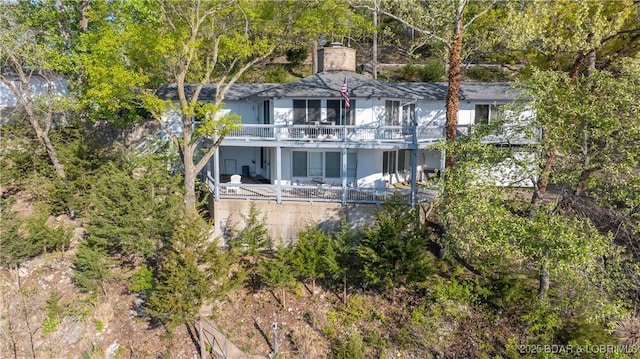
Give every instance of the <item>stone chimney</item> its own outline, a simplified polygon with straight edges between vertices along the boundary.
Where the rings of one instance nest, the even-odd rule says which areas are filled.
[[[356,72],[356,50],[342,45],[343,44],[334,42],[318,50],[318,72],[331,71],[345,71]]]

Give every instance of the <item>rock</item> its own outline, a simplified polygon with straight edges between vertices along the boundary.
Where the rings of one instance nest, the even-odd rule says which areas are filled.
[[[105,358],[107,359],[111,359],[115,358],[118,352],[118,350],[120,347],[120,345],[116,342],[118,341],[114,341],[107,349],[105,353]]]
[[[82,322],[74,322],[66,326],[61,334],[63,342],[67,344],[75,344],[80,340],[84,330]]]

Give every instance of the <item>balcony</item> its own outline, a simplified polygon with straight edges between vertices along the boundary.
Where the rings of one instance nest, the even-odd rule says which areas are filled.
[[[242,177],[242,184],[223,182],[216,184],[214,179],[210,176],[205,176],[205,181],[211,192],[219,199],[269,200],[280,203],[288,201],[309,202],[355,203],[364,204],[380,204],[392,197],[397,200],[408,205],[412,203],[412,192],[410,188],[343,187],[326,184],[281,185],[260,183],[250,178]],[[432,201],[437,197],[437,189],[420,185],[415,191],[415,203],[420,203]]]
[[[313,142],[317,141],[338,142],[364,142],[368,141],[413,143],[414,132],[418,142],[435,141],[443,137],[443,127],[439,126],[348,126],[336,125],[329,123],[317,122],[312,124],[300,125],[245,124],[241,127],[230,132],[224,139],[233,141],[238,140],[244,141],[251,140],[280,141],[306,141]]]

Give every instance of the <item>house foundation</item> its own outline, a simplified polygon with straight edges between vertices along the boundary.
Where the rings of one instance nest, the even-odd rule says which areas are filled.
[[[337,203],[317,202],[288,202],[279,204],[274,201],[257,201],[237,199],[230,199],[222,201],[210,201],[214,222],[214,236],[221,239],[220,245],[226,245],[227,240],[233,236],[233,230],[238,230],[244,228],[245,224],[243,217],[248,215],[252,203],[264,219],[267,230],[275,245],[296,243],[299,232],[309,224],[317,225],[329,233],[339,231],[342,218],[346,220],[351,229],[358,229],[373,222],[377,211],[381,206],[374,204],[350,204],[343,206]]]

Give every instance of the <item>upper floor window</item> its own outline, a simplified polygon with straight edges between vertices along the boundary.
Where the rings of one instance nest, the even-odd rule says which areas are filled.
[[[385,126],[399,126],[400,118],[399,114],[400,108],[400,102],[398,101],[387,100],[385,103]]]
[[[403,106],[403,110],[402,123],[403,126],[409,126],[416,125],[415,112],[415,103]]]
[[[321,121],[321,100],[297,100],[293,99],[293,108],[294,124],[304,124],[310,121]]]
[[[349,108],[345,108],[344,100],[327,100],[326,102],[327,116],[326,121],[333,122],[337,125],[355,125],[355,117],[356,99],[351,99]]]
[[[503,105],[487,104],[475,104],[475,113],[474,124],[488,124],[496,121],[500,118]]]

